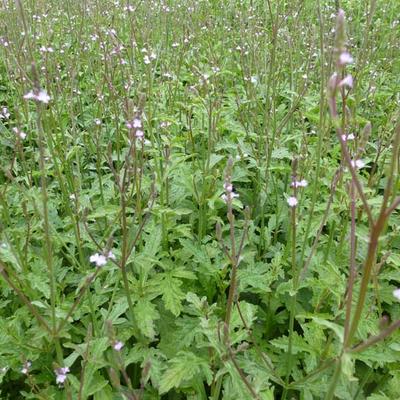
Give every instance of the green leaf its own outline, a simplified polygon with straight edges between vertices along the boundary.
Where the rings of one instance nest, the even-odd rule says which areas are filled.
[[[49,279],[44,277],[43,274],[29,273],[28,274],[28,279],[32,288],[37,290],[43,294],[46,299],[50,299],[50,292]]]
[[[272,154],[271,157],[277,159],[291,159],[292,157],[292,156],[288,150],[286,149],[288,148],[280,148],[272,150]]]
[[[331,322],[327,320],[316,317],[312,317],[313,321],[314,321],[318,324],[326,327],[332,330],[338,337],[341,343],[343,343],[344,337],[344,328],[341,326],[335,323]]]
[[[159,289],[162,293],[162,299],[164,302],[166,309],[172,312],[175,316],[179,315],[182,309],[181,301],[185,298],[185,294],[183,292],[180,288],[182,281],[171,276],[172,275],[168,273],[164,275],[164,279],[160,280]]]
[[[110,218],[115,216],[120,211],[120,207],[116,205],[113,205],[109,204],[98,208],[96,210],[89,214],[88,218],[89,220],[106,217]]]
[[[163,375],[160,383],[159,392],[162,394],[167,392],[173,388],[181,387],[183,383],[188,381],[199,374],[206,380],[209,385],[212,381],[212,372],[207,361],[190,352],[179,352],[177,356],[169,361],[167,370]]]
[[[137,303],[135,304],[134,308],[135,318],[139,328],[142,333],[149,338],[153,340],[156,335],[156,333],[154,325],[154,321],[160,317],[155,305],[146,299],[139,299]]]

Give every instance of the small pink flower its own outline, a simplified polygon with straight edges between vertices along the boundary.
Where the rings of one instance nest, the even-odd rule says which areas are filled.
[[[50,100],[51,99],[50,97],[44,89],[42,89],[38,91],[40,92],[35,93],[34,91],[30,91],[23,96],[23,98],[27,100],[31,99],[47,104]]]
[[[224,188],[228,193],[229,191],[229,193],[233,191],[233,187],[232,184],[231,184],[227,182],[224,184]]]
[[[290,207],[294,207],[297,206],[298,202],[297,198],[293,196],[292,196],[287,199],[287,202]]]
[[[14,126],[13,131],[16,135],[17,136],[21,139],[24,140],[26,137],[27,136],[25,132],[22,131],[16,127],[15,128]]]
[[[102,254],[96,253],[89,257],[91,258],[89,259],[91,263],[95,263],[97,267],[101,267],[105,265],[107,262],[107,258]]]
[[[364,161],[360,159],[356,159],[358,160],[351,160],[351,164],[353,168],[360,169],[364,167],[365,165]]]
[[[33,91],[30,91],[24,95],[23,98],[27,100],[32,99],[36,99],[36,96]]]
[[[51,98],[50,97],[45,90],[40,90],[37,96],[37,100],[46,104],[50,101]]]
[[[308,186],[308,181],[304,179],[300,180],[302,181],[296,181],[292,182],[291,186],[294,187],[304,187]]]
[[[345,142],[350,140],[354,140],[355,139],[355,135],[352,133],[351,133],[347,135],[343,134],[345,135],[341,135],[342,140]]]
[[[232,191],[233,192],[226,192],[229,194],[223,194],[222,193],[221,198],[226,204],[229,201],[233,200],[234,198],[238,198],[239,196],[239,194]]]
[[[64,384],[67,378],[67,374],[69,373],[70,369],[67,367],[62,367],[54,370],[54,371],[56,375],[56,383],[61,386]]]
[[[133,128],[142,128],[142,123],[140,119],[141,118],[134,118],[132,125]]]
[[[2,107],[0,114],[0,119],[8,119],[10,116],[10,114],[7,107]]]
[[[350,53],[346,52],[342,52],[339,57],[339,62],[341,65],[352,64],[354,60]]]
[[[138,129],[135,134],[136,138],[139,139],[143,139],[144,135],[144,132],[142,130]]]
[[[21,373],[25,374],[26,375],[27,375],[31,366],[32,365],[30,361],[26,361],[28,362],[25,362],[22,369],[21,368]]]
[[[120,352],[124,345],[124,343],[120,341],[116,341],[113,346],[113,348],[114,350]]]

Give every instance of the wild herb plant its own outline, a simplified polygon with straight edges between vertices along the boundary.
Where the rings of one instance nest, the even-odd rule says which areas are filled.
[[[147,1],[3,0],[0,9],[0,137],[1,143],[0,218],[0,391],[2,399],[334,399],[399,399],[400,334],[399,215],[399,22],[400,4],[396,1],[251,1],[151,0]]]

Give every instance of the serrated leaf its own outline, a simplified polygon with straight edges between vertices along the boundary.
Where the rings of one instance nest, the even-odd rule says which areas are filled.
[[[36,289],[42,293],[46,299],[50,299],[50,292],[49,279],[43,276],[43,274],[31,273],[28,274],[28,279],[32,288]]]
[[[207,361],[190,352],[179,352],[177,356],[169,361],[167,370],[163,375],[160,382],[159,392],[162,394],[167,392],[173,388],[181,387],[184,381],[189,381],[194,377],[201,373],[209,385],[211,384],[212,378],[212,372]]]
[[[159,314],[157,310],[155,305],[146,299],[139,299],[137,303],[135,304],[134,308],[135,318],[139,328],[142,333],[149,338],[153,340],[155,337],[156,333],[154,325],[154,321],[159,318]]]
[[[311,317],[313,321],[320,325],[324,326],[332,330],[338,337],[341,343],[343,343],[344,337],[344,328],[341,326],[337,324],[327,320],[316,317]]]
[[[283,148],[273,149],[271,157],[275,159],[291,159],[292,157],[288,150],[285,148]]]
[[[108,319],[112,321],[114,323],[128,308],[128,302],[126,297],[125,296],[118,299],[118,300],[114,305],[110,313],[107,318]]]
[[[168,274],[164,274],[164,279],[161,280],[159,284],[159,289],[162,293],[162,299],[165,305],[166,309],[172,312],[175,316],[179,316],[182,309],[181,301],[185,298],[185,294],[183,292],[180,288],[182,281],[173,277],[171,274],[167,273]]]

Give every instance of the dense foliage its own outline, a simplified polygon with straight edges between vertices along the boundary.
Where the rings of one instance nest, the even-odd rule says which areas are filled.
[[[399,140],[400,68],[399,29],[400,2],[394,1],[147,0],[143,1],[4,0],[0,6],[0,305],[0,398],[5,399],[200,399],[362,399],[379,400],[400,398],[400,310],[399,197]]]

